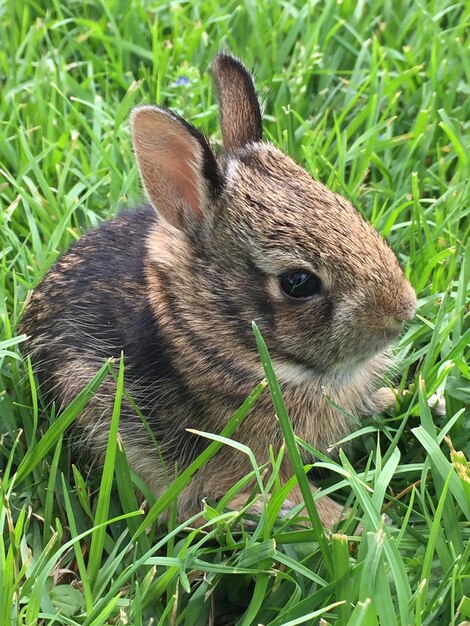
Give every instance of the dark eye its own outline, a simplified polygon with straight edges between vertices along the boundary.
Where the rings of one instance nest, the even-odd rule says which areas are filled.
[[[285,295],[297,299],[305,299],[319,294],[321,290],[321,281],[317,276],[303,269],[297,269],[288,272],[280,276],[280,286]]]

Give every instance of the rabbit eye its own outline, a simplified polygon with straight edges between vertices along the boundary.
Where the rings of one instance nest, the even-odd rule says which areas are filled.
[[[302,269],[296,269],[283,274],[280,277],[280,285],[283,293],[291,298],[298,299],[306,299],[319,294],[322,286],[320,279],[312,273]]]

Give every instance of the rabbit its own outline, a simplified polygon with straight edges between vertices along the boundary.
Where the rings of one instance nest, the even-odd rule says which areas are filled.
[[[221,52],[213,60],[212,72],[219,101],[223,147],[217,157],[201,132],[171,110],[157,106],[139,106],[132,111],[130,125],[137,165],[149,203],[121,214],[81,237],[55,264],[32,294],[23,316],[22,330],[27,336],[25,353],[30,355],[45,398],[62,409],[76,396],[108,357],[124,355],[126,388],[148,421],[159,447],[159,453],[132,405],[124,400],[119,427],[129,464],[158,497],[167,486],[166,468],[184,470],[206,446],[208,440],[187,431],[192,428],[218,434],[264,375],[251,325],[254,319],[267,343],[295,434],[323,452],[353,429],[351,418],[383,410],[393,399],[393,392],[379,384],[390,363],[390,347],[415,312],[416,296],[391,248],[346,199],[329,190],[274,145],[262,140],[262,113],[252,77],[239,59]],[[196,475],[178,499],[178,518],[183,521],[201,511],[205,497],[217,501],[252,468],[246,456],[226,445]],[[277,453],[284,442],[269,394],[263,394],[234,436],[251,448],[259,464],[268,463],[270,445]],[[115,392],[115,381],[109,376],[76,421],[82,444],[100,459],[106,447]],[[343,507],[317,492],[316,503],[323,526],[332,527],[341,517]],[[291,490],[285,508],[303,504],[298,486]],[[285,483],[294,472],[285,454],[279,476]],[[251,486],[232,501],[231,507],[239,511],[251,492]]]

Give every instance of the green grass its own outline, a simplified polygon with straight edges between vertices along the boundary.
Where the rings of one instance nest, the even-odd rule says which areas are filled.
[[[270,0],[175,2],[143,0],[0,0],[0,471],[0,624],[116,624],[197,625],[304,624],[407,625],[458,624],[470,618],[470,531],[469,407],[469,323],[470,89],[469,4],[463,1],[380,2]],[[107,365],[60,416],[44,413],[29,366],[20,356],[21,338],[15,334],[26,295],[56,259],[84,231],[142,199],[126,121],[133,104],[157,102],[174,108],[219,143],[216,103],[207,67],[220,47],[229,48],[255,70],[258,89],[265,103],[265,136],[306,166],[313,175],[350,198],[392,244],[419,296],[418,313],[399,342],[398,399],[394,411],[365,422],[337,463],[324,457],[316,464],[328,470],[323,489],[347,504],[362,521],[363,535],[345,538],[355,527],[347,520],[333,537],[320,538],[313,503],[307,500],[313,530],[291,526],[276,519],[284,496],[273,472],[271,495],[256,530],[248,532],[235,515],[207,502],[205,532],[186,530],[175,524],[175,498],[197,468],[225,442],[216,436],[202,457],[157,502],[127,466],[119,438],[111,437],[103,473],[72,456],[64,433],[104,376],[112,375]],[[265,353],[266,375],[282,425],[289,454],[303,483],[297,440],[291,430]],[[262,382],[221,435],[237,446],[235,428],[267,384]],[[445,393],[447,416],[433,418],[426,401],[434,392]],[[121,367],[112,430],[117,432],[123,385]],[[168,530],[156,524],[164,508],[169,509]],[[265,491],[256,462],[251,475]]]

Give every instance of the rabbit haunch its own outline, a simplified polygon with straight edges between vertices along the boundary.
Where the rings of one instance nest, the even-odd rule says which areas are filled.
[[[220,101],[223,152],[216,158],[206,140],[196,129],[169,110],[145,106],[133,111],[131,128],[138,165],[151,204],[125,213],[85,235],[58,261],[33,294],[24,316],[23,329],[29,336],[27,347],[47,398],[63,407],[79,392],[106,358],[124,353],[126,388],[149,422],[160,448],[158,453],[131,404],[124,401],[120,429],[130,464],[158,494],[166,487],[165,470],[184,469],[206,445],[206,440],[187,432],[189,428],[218,433],[263,375],[250,325],[255,319],[270,349],[295,433],[323,451],[351,430],[351,421],[333,407],[334,403],[355,417],[381,409],[391,396],[387,389],[375,393],[388,362],[387,350],[405,321],[414,315],[415,295],[390,248],[346,200],[326,189],[274,146],[262,142],[261,113],[250,75],[236,59],[221,53],[214,61],[213,70]],[[179,499],[179,512],[181,520],[200,510],[204,496],[217,500],[251,469],[244,455],[226,446],[200,471]],[[251,447],[260,464],[269,461],[269,445],[279,450],[282,438],[270,399],[265,393],[235,435],[237,439]],[[105,449],[115,390],[114,381],[106,379],[77,422],[87,446],[99,457]],[[299,268],[316,276],[322,288],[315,295],[296,302],[282,291],[279,276]],[[319,511],[325,525],[335,522],[341,509],[326,497],[318,499]],[[285,458],[281,471],[282,480],[289,480],[293,471]],[[289,495],[289,505],[302,501],[297,487]],[[232,505],[241,507],[248,494],[239,494]]]

